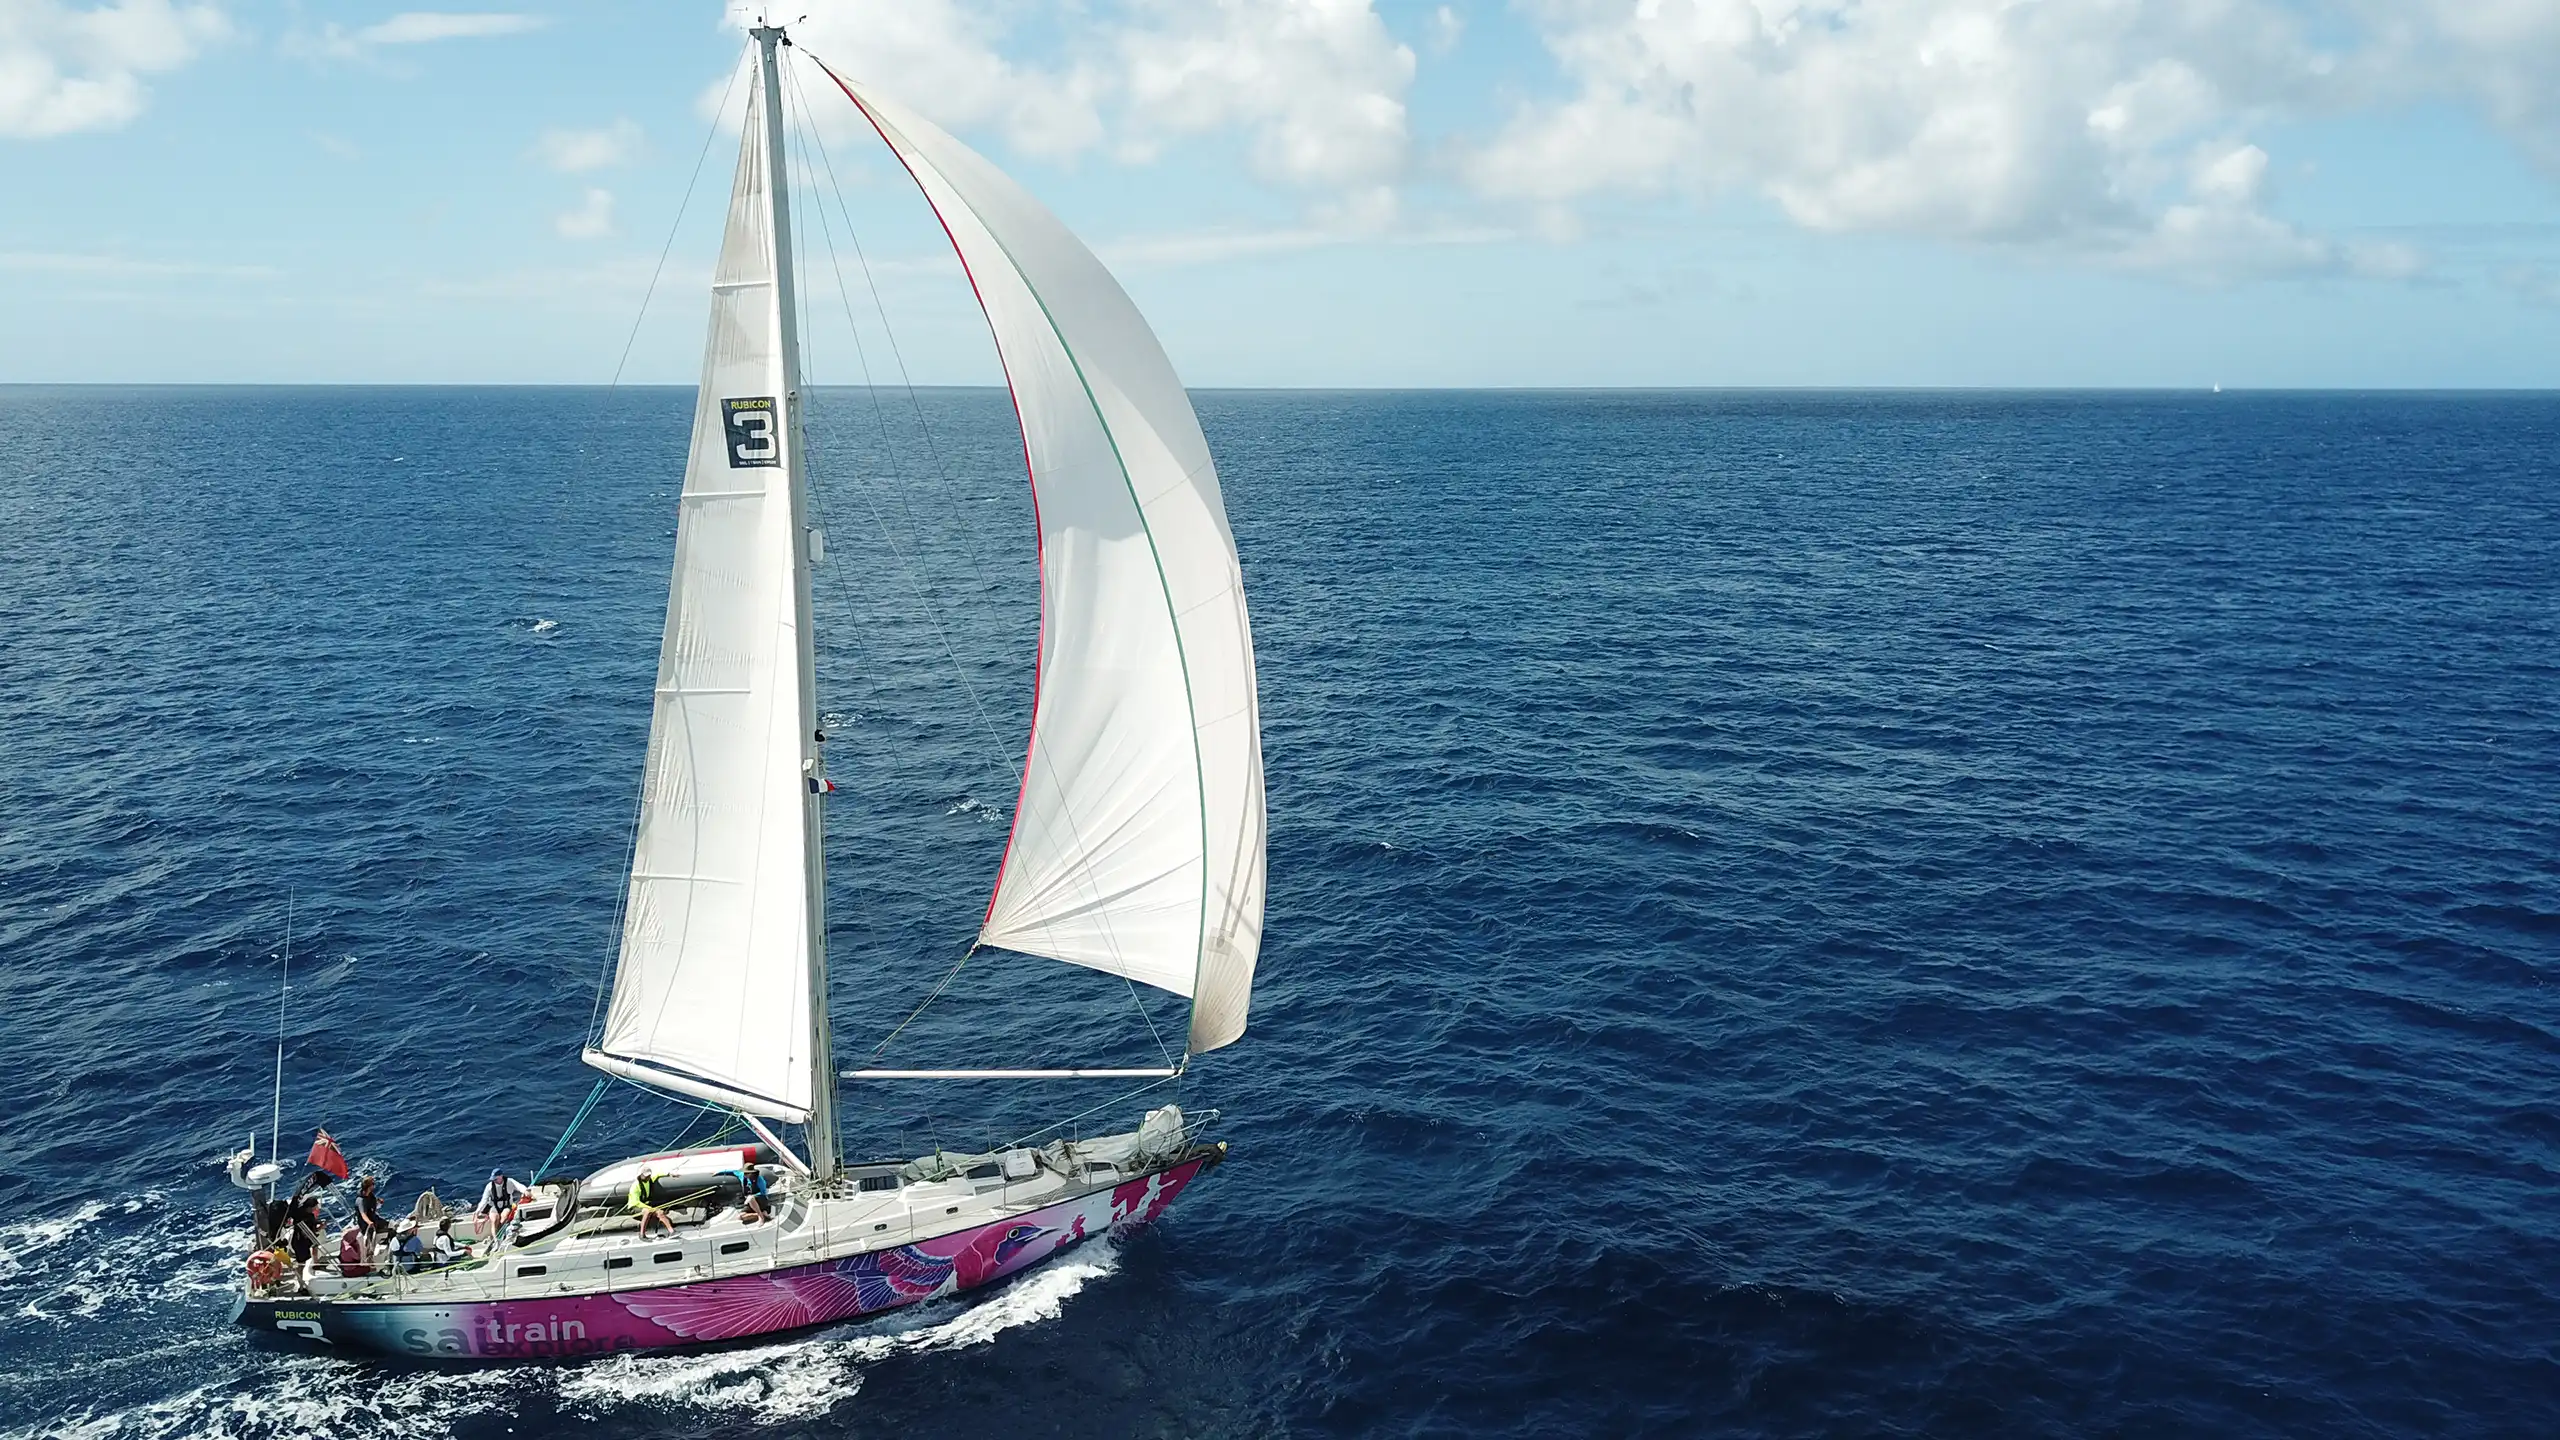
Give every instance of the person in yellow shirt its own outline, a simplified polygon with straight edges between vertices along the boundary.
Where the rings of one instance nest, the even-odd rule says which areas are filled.
[[[626,1209],[640,1217],[639,1237],[645,1240],[650,1235],[653,1224],[664,1227],[665,1233],[672,1238],[676,1233],[672,1220],[664,1209],[650,1202],[650,1193],[653,1176],[649,1169],[643,1168],[634,1180],[627,1198]]]

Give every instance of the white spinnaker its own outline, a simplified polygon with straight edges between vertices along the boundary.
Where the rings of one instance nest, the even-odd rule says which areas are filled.
[[[596,1067],[795,1123],[806,1118],[812,1096],[801,685],[790,475],[801,459],[793,452],[758,100],[751,100],[713,294],[706,354],[679,514],[673,573],[618,968],[601,1039],[583,1058]]]
[[[1108,270],[1049,211],[974,151],[906,109],[847,84],[942,220],[987,314],[1021,419],[1038,516],[1043,614],[1035,708],[1023,790],[981,940],[1121,975],[1194,999],[1188,1050],[1214,1050],[1243,1033],[1264,912],[1265,808],[1253,656],[1239,564],[1210,455],[1188,398],[1154,334]]]

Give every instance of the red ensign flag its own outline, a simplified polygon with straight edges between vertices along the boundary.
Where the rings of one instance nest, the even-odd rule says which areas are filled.
[[[317,1136],[307,1159],[307,1163],[329,1173],[341,1181],[349,1176],[349,1166],[338,1146],[327,1131],[317,1131]]]

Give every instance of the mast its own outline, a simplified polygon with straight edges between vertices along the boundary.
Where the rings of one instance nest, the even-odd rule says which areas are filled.
[[[784,395],[786,463],[793,540],[795,627],[799,673],[801,773],[811,781],[802,790],[809,998],[811,1097],[806,1124],[812,1177],[824,1181],[840,1168],[826,953],[824,823],[823,798],[817,781],[825,777],[815,698],[812,587],[800,367],[779,49],[790,42],[782,27],[756,26],[748,32],[758,45],[766,169]]]

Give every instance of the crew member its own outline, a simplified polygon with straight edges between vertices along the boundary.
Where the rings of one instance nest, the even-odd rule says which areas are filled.
[[[667,1211],[652,1203],[653,1175],[649,1169],[643,1168],[635,1178],[627,1197],[626,1209],[640,1217],[639,1238],[644,1240],[649,1237],[653,1225],[663,1226],[667,1235],[672,1238],[677,1232]]]
[[[383,1213],[373,1177],[368,1175],[361,1178],[355,1209],[355,1221],[369,1237],[389,1236],[395,1228]]]
[[[740,1221],[743,1225],[757,1223],[769,1218],[768,1197],[768,1183],[761,1169],[751,1161],[743,1161],[738,1172],[741,1182]]]
[[[320,1197],[316,1192],[306,1191],[298,1194],[290,1204],[289,1247],[297,1263],[307,1263],[314,1255],[324,1234]]]
[[[512,1179],[501,1169],[493,1170],[473,1212],[476,1232],[484,1236],[493,1234],[505,1224],[520,1201],[532,1198],[534,1192],[528,1187]]]
[[[365,1232],[359,1222],[351,1220],[342,1233],[339,1244],[339,1267],[341,1275],[350,1278],[365,1277],[371,1273]]]
[[[418,1270],[425,1253],[425,1243],[420,1227],[414,1219],[398,1222],[389,1260],[390,1269],[403,1272]]]

